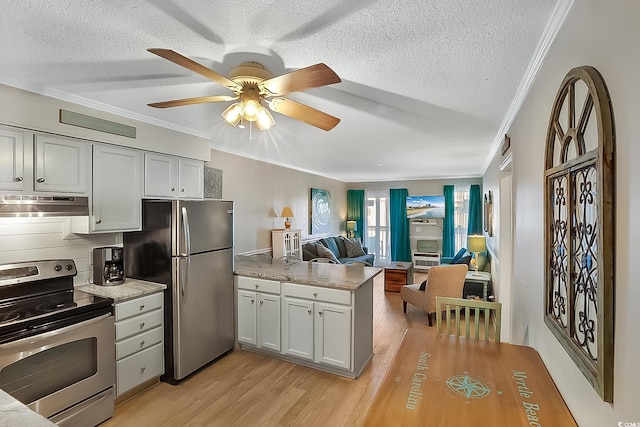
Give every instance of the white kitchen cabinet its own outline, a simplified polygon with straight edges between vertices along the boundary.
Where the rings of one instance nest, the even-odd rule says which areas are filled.
[[[116,396],[119,396],[135,387],[164,373],[163,332],[163,293],[155,293],[115,304],[116,371]]]
[[[283,353],[299,357],[304,359],[313,360],[314,356],[314,331],[313,302],[292,298],[284,297],[283,324]]]
[[[351,316],[351,292],[344,290],[295,284],[285,282],[284,287],[285,296],[284,301],[284,349],[285,353],[313,360],[317,362],[339,367],[347,370],[351,369],[351,333],[352,329]]]
[[[204,171],[204,163],[200,161],[180,158],[172,156],[155,153],[145,153],[145,166],[144,197],[151,198],[165,198],[172,199],[176,198],[189,199],[203,199]]]
[[[134,231],[140,230],[142,225],[141,210],[143,170],[143,155],[141,151],[122,147],[96,143],[93,147],[93,186],[90,217],[71,217],[71,231],[77,233],[92,233]]]
[[[0,190],[35,193],[80,194],[84,195],[89,193],[90,185],[91,161],[91,143],[70,138],[40,134],[36,135],[34,140],[33,134],[6,128],[0,128]]]
[[[22,191],[25,185],[24,154],[25,133],[10,130],[5,128],[0,128],[0,189],[12,191]]]
[[[314,360],[318,362],[335,366],[346,369],[350,369],[351,365],[351,307],[322,303],[315,303],[314,308]]]
[[[34,173],[34,189],[38,192],[72,193],[85,194],[89,192],[91,156],[91,143],[70,138],[37,134],[35,138]]]
[[[237,317],[238,341],[244,343],[271,350],[280,351],[281,347],[281,325],[280,282],[237,276],[237,283],[238,288],[237,295]]]

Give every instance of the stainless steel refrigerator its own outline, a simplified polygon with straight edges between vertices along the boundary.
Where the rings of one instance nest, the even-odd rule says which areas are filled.
[[[145,200],[143,204],[143,231],[123,233],[126,277],[166,284],[164,325],[165,335],[165,372],[161,379],[166,382],[175,384],[190,374],[233,348],[234,343],[233,240],[233,202],[208,200],[202,201],[167,201]]]

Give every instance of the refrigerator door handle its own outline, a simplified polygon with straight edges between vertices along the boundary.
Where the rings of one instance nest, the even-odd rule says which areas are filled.
[[[188,281],[188,277],[189,273],[191,260],[190,257],[180,257],[181,268],[180,273],[180,283],[181,301],[184,305],[185,301],[186,288]],[[186,261],[186,268],[181,264]]]
[[[183,206],[181,209],[182,223],[182,236],[184,244],[183,251],[180,255],[183,256],[191,256],[190,230],[189,225],[188,215],[186,207]]]

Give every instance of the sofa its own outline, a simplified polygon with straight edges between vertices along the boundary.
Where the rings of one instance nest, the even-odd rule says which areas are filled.
[[[334,236],[320,239],[316,241],[304,243],[302,247],[303,257],[303,261],[310,261],[317,258],[327,258],[341,264],[347,264],[355,262],[364,262],[374,266],[375,255],[368,253],[367,247],[363,247],[360,243],[359,239],[348,239],[342,236]]]

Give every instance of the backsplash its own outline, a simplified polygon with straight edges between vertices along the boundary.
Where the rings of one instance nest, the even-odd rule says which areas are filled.
[[[69,219],[65,217],[48,217],[46,218],[0,218],[0,264],[25,261],[64,258],[70,258],[74,260],[78,273],[74,280],[75,286],[90,283],[92,276],[92,249],[96,247],[122,244],[122,233],[112,233],[88,235],[71,234],[67,232]]]

